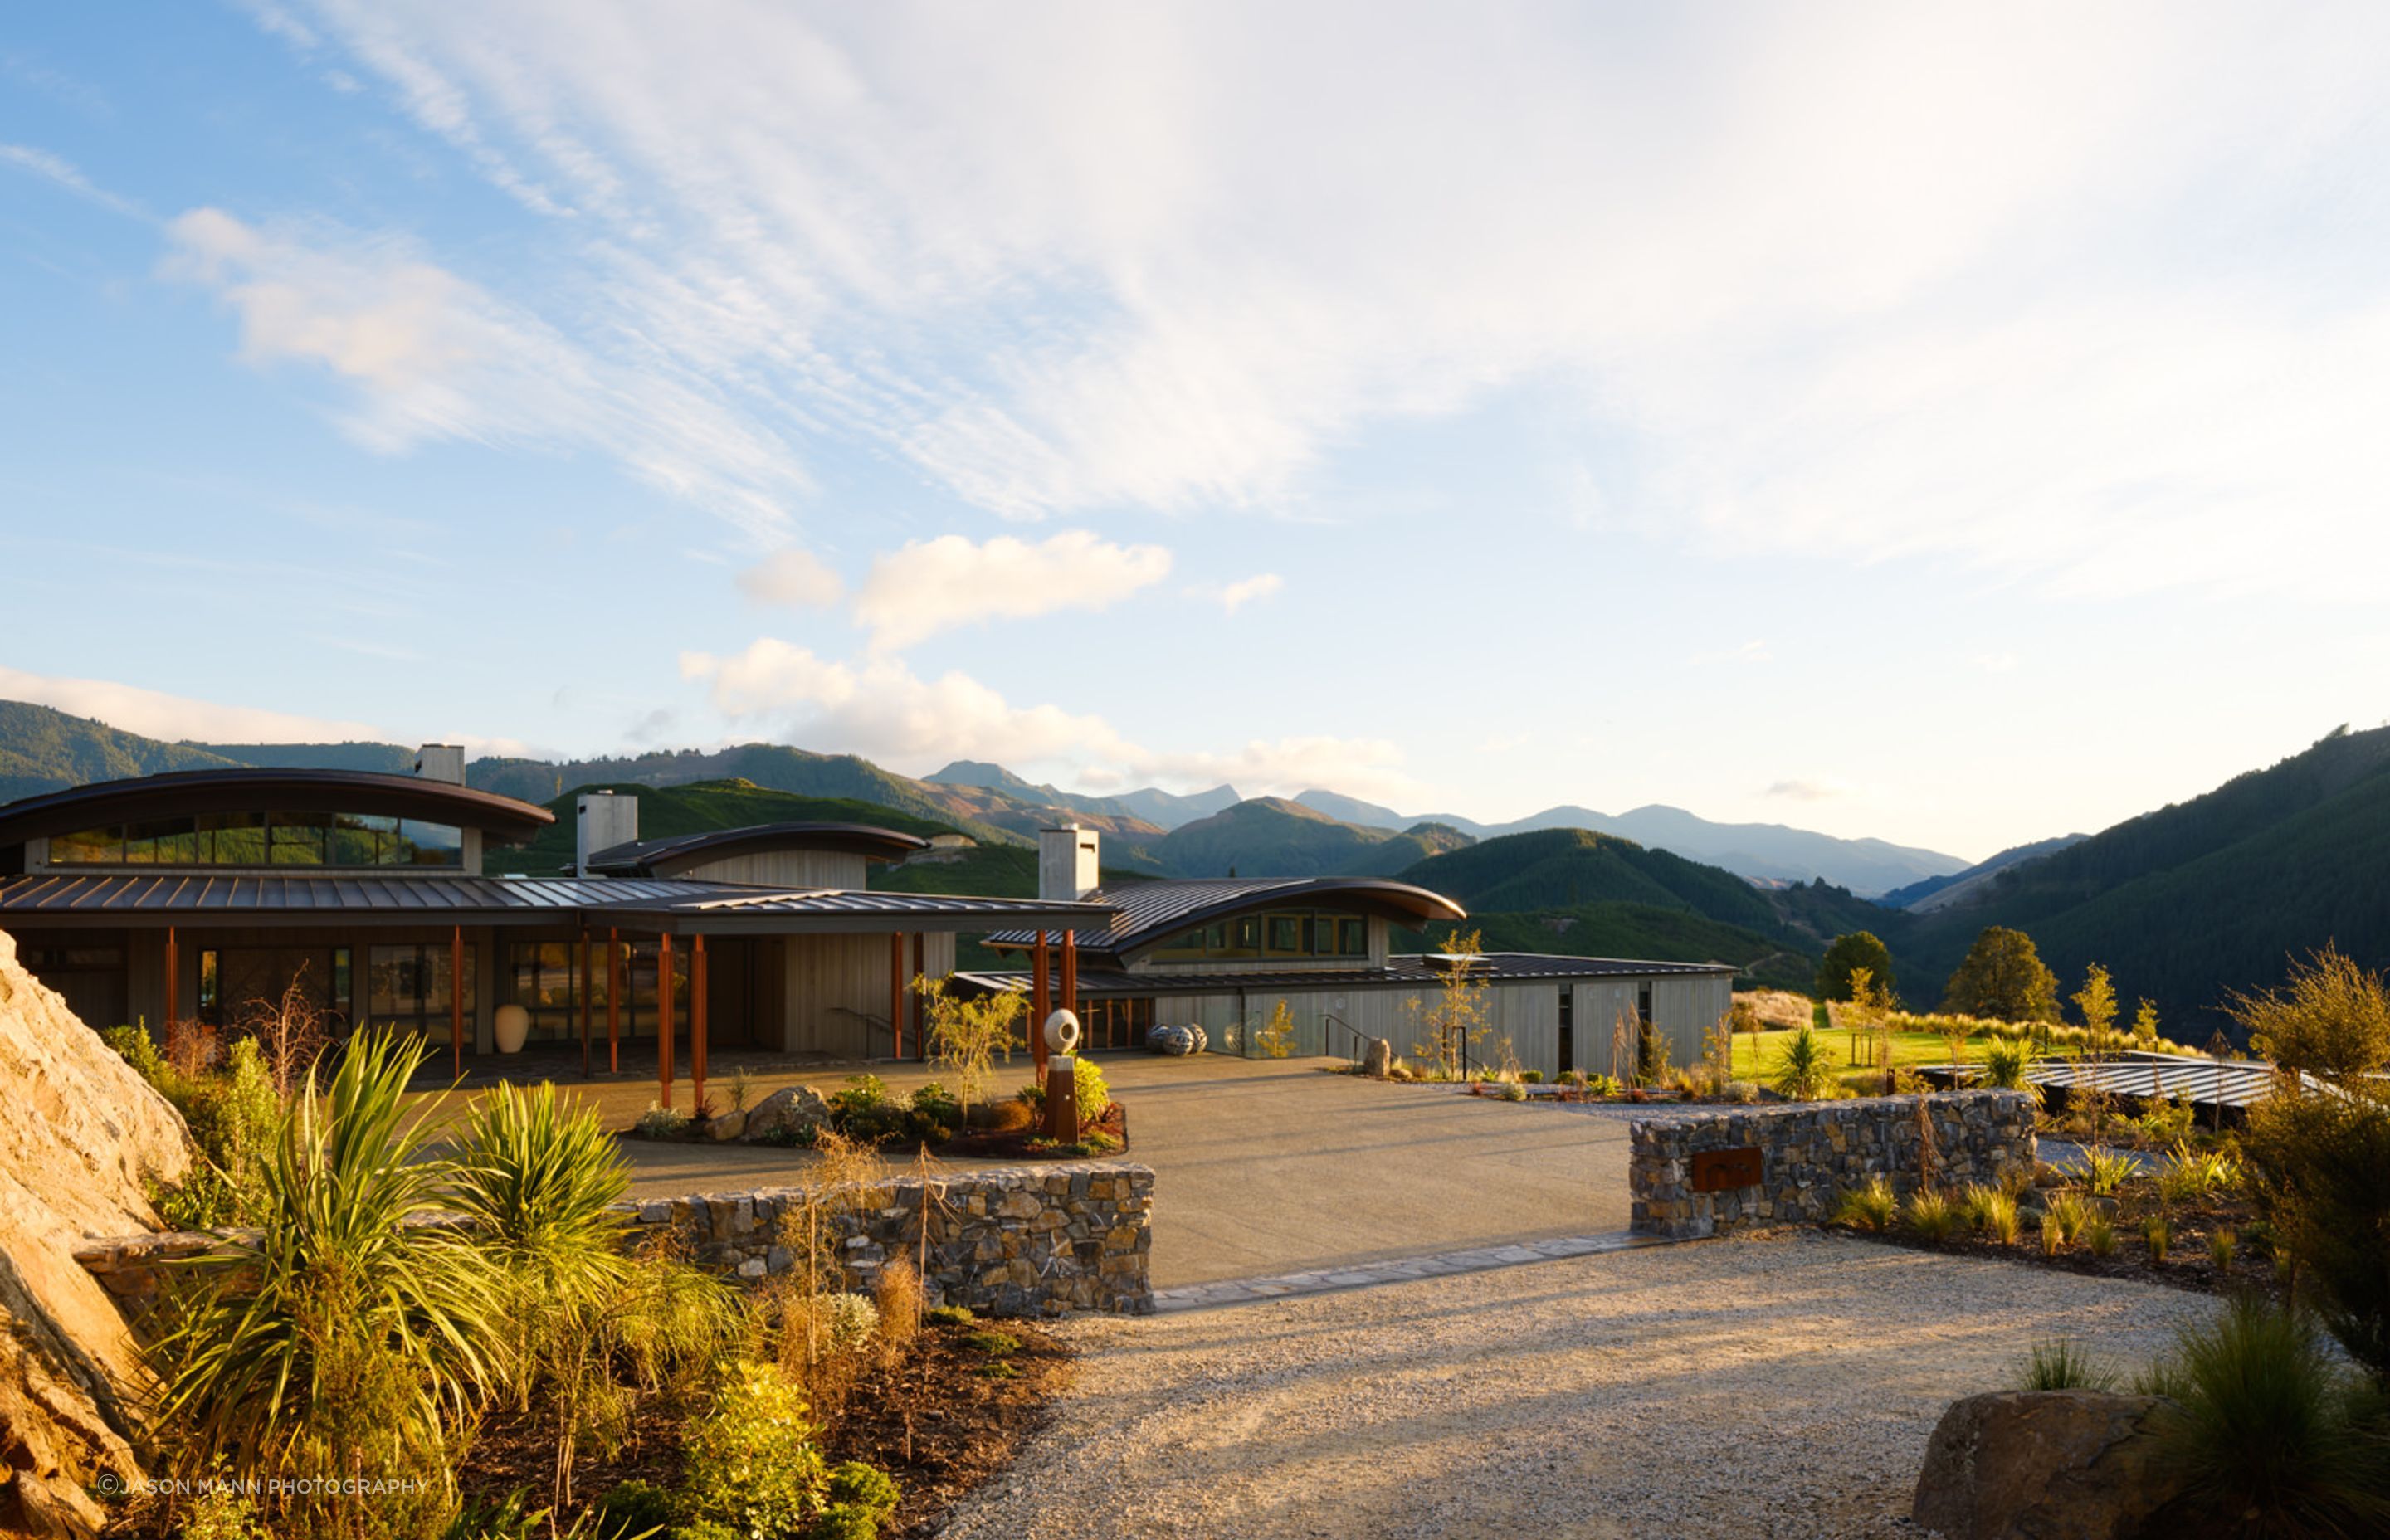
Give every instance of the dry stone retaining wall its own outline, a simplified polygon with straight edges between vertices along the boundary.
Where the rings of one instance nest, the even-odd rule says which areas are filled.
[[[1938,1186],[1997,1181],[2006,1168],[2036,1160],[2035,1099],[2029,1092],[1987,1090],[1753,1108],[1634,1122],[1630,1129],[1631,1228],[1677,1239],[1721,1235],[1758,1225],[1824,1219],[1840,1193],[1881,1174],[1903,1196],[1916,1188],[1921,1175],[1920,1103],[1931,1123]],[[1702,1151],[1757,1148],[1761,1180],[1755,1185],[1711,1192],[1693,1190],[1694,1157]]]
[[[929,1183],[927,1294],[932,1303],[959,1304],[998,1315],[1047,1315],[1073,1309],[1144,1315],[1153,1308],[1150,1264],[1152,1171],[1138,1164],[1090,1162],[968,1171]],[[801,1261],[785,1243],[783,1218],[804,1204],[808,1188],[781,1188],[638,1200],[622,1206],[635,1244],[668,1234],[697,1261],[752,1283],[792,1270]],[[867,1290],[892,1255],[919,1261],[925,1192],[920,1179],[908,1177],[825,1194],[825,1224],[842,1288]],[[120,1298],[135,1303],[154,1292],[161,1264],[208,1251],[221,1242],[209,1235],[168,1233],[86,1243],[77,1257]]]

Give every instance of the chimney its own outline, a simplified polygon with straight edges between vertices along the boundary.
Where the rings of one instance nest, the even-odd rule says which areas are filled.
[[[590,876],[589,863],[594,856],[612,847],[637,841],[637,796],[618,794],[609,790],[581,794],[576,802],[575,856],[574,875],[585,878]]]
[[[465,750],[459,745],[428,744],[419,748],[414,764],[414,773],[421,777],[460,786],[466,784]]]
[[[1039,832],[1039,899],[1048,901],[1076,901],[1099,886],[1099,832],[1072,824],[1042,828]]]

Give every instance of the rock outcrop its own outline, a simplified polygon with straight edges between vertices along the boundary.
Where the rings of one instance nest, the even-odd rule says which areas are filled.
[[[2153,1515],[2178,1495],[2180,1483],[2160,1467],[2148,1424],[2160,1398],[2082,1391],[1995,1392],[1962,1399],[1950,1405],[1933,1433],[1911,1510],[1916,1523],[1950,1540],[2136,1540]]]
[[[148,1383],[136,1346],[109,1295],[72,1254],[83,1238],[156,1227],[143,1179],[179,1180],[189,1169],[189,1139],[179,1115],[51,992],[22,969],[12,938],[0,932],[0,1533],[84,1536],[96,1533],[102,1514],[84,1488],[109,1475],[130,1482],[140,1474],[131,1443],[138,1403]]]

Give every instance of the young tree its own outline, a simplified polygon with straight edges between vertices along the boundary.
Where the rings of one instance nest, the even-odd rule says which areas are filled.
[[[1445,950],[1450,959],[1433,1004],[1422,1007],[1416,997],[1411,1003],[1425,1036],[1414,1047],[1414,1055],[1429,1062],[1448,1076],[1458,1076],[1466,1061],[1468,1046],[1481,1040],[1486,1032],[1488,1012],[1487,983],[1476,965],[1483,955],[1482,931],[1456,932],[1446,940]]]
[[[1288,1002],[1281,997],[1276,1004],[1266,1024],[1255,1033],[1254,1042],[1265,1057],[1275,1059],[1289,1058],[1293,1049],[1296,1027]]]
[[[1872,932],[1863,930],[1838,936],[1827,948],[1815,976],[1814,990],[1820,1000],[1844,1001],[1851,999],[1851,979],[1855,970],[1865,969],[1879,991],[1888,997],[1893,995],[1895,983],[1891,957],[1886,944]]]
[[[2132,1029],[2133,1036],[2143,1047],[2154,1047],[2160,1039],[2160,1018],[2154,1001],[2144,997],[2139,1000]]]
[[[1026,1008],[1022,991],[1003,991],[968,999],[951,992],[949,980],[917,976],[913,986],[924,999],[928,1022],[928,1038],[936,1059],[955,1078],[957,1097],[967,1123],[972,1102],[984,1099],[995,1057],[1000,1051],[1009,1063],[1017,1023]]]
[[[1946,987],[1943,1010],[2012,1021],[2052,1021],[2058,1019],[2057,977],[2042,963],[2032,939],[2024,932],[1999,926],[1985,927]]]
[[[2088,1033],[2091,1050],[2096,1054],[2103,1052],[2108,1046],[2110,1033],[2120,1008],[2109,971],[2101,965],[2093,962],[2088,969],[2085,985],[2072,996]]]

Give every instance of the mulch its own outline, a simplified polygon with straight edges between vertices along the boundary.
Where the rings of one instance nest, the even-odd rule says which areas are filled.
[[[903,1501],[884,1534],[927,1536],[959,1498],[1009,1466],[1021,1442],[1049,1420],[1049,1405],[1069,1382],[1074,1354],[1060,1339],[1018,1321],[990,1319],[970,1327],[927,1326],[893,1364],[873,1366],[855,1380],[817,1440],[827,1464],[860,1459],[888,1472],[901,1486]],[[530,1488],[534,1507],[546,1507],[553,1475],[554,1424],[537,1409],[529,1415],[506,1411],[484,1421],[456,1474],[466,1500],[495,1504],[518,1488]],[[565,1526],[615,1486],[635,1479],[667,1487],[681,1474],[680,1430],[697,1407],[653,1400],[641,1404],[629,1440],[610,1457],[585,1452],[575,1461],[572,1502],[558,1509],[557,1521]],[[1003,1331],[1022,1344],[1009,1355],[993,1356],[967,1340],[980,1329]]]
[[[1041,1125],[1010,1131],[966,1130],[943,1145],[932,1147],[932,1154],[939,1156],[1031,1161],[1077,1159],[1082,1157],[1032,1148],[1033,1142],[1044,1137]],[[1127,1151],[1126,1109],[1114,1101],[1094,1123],[1082,1125],[1082,1133],[1099,1132],[1120,1142],[1120,1154]]]

